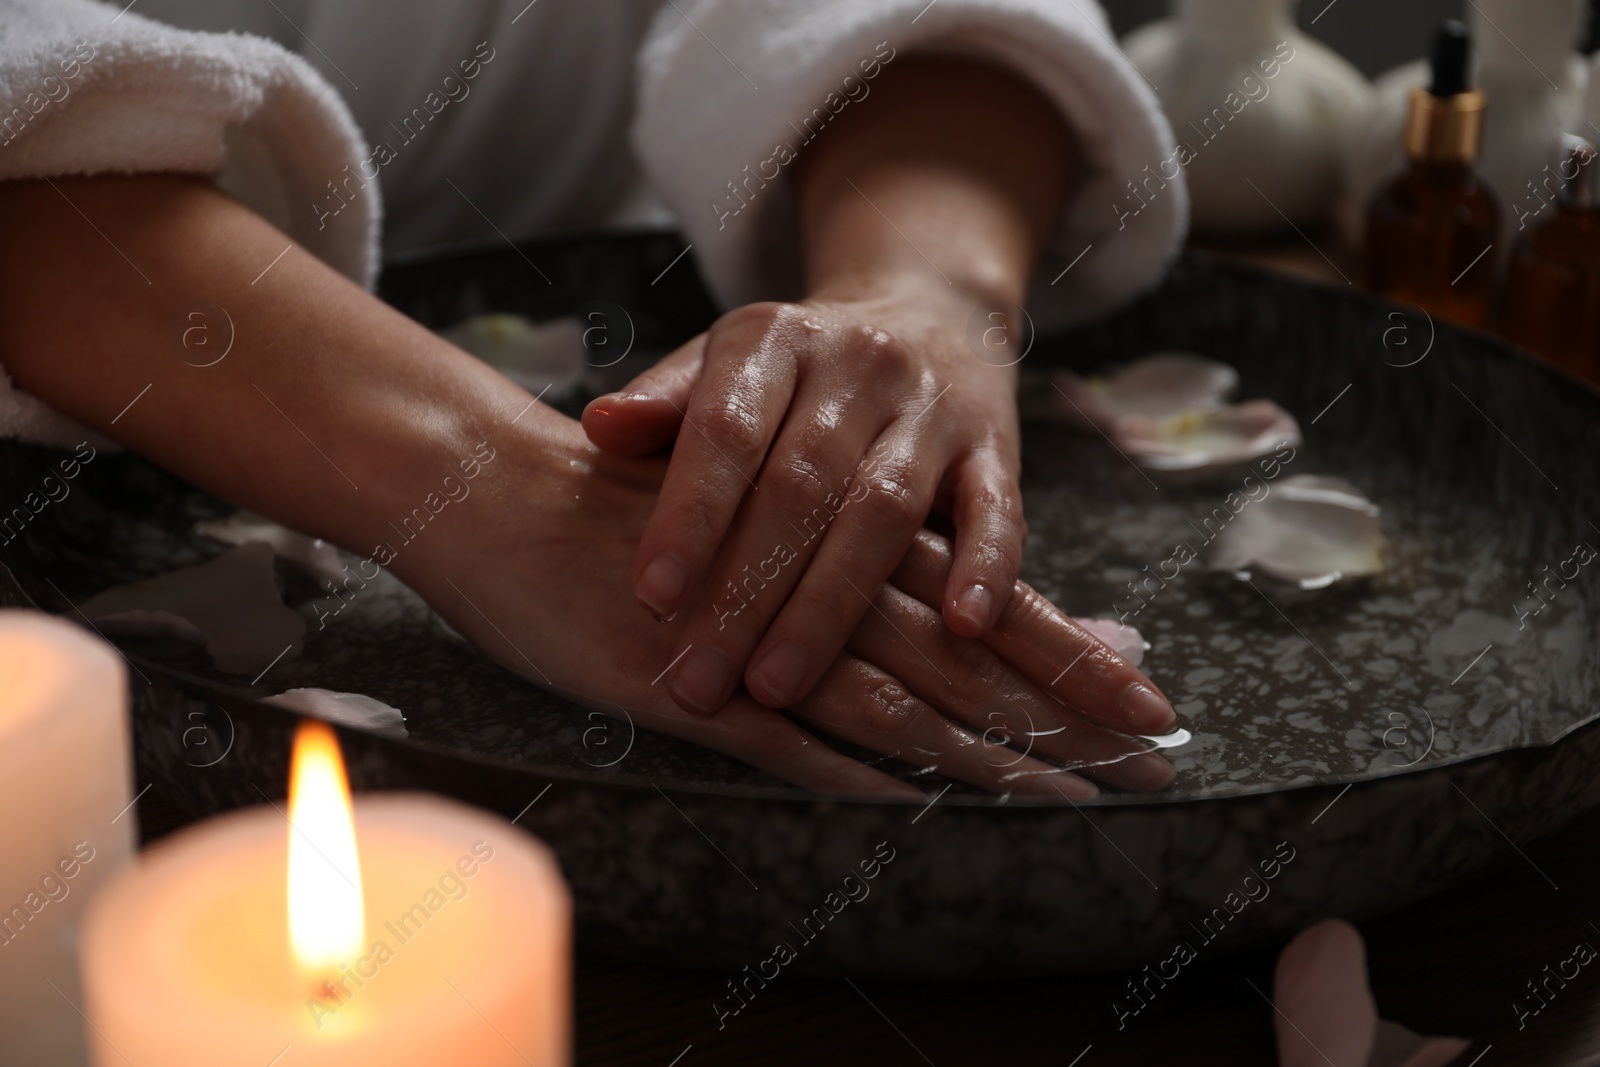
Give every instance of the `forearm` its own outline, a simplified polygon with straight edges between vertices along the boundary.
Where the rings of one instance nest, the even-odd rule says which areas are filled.
[[[201,179],[150,174],[0,183],[0,288],[7,310],[0,318],[0,360],[18,384],[59,410],[133,448],[169,470],[242,506],[362,553],[393,535],[386,523],[411,512],[480,442],[501,440],[528,396],[512,383],[391,309],[299,248],[264,220]],[[528,431],[538,419],[532,411],[519,430]]]
[[[897,294],[906,278],[930,281],[980,300],[1015,306],[1022,301],[1033,263],[1059,220],[1071,179],[1072,146],[1068,131],[1051,103],[1023,79],[1002,69],[967,60],[910,56],[891,67],[858,106],[845,110],[799,161],[798,192],[809,295],[817,299],[858,299]]]

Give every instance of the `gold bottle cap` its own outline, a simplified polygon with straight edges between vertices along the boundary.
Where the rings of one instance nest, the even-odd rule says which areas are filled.
[[[1441,97],[1434,95],[1425,88],[1413,88],[1404,141],[1407,156],[1413,163],[1470,165],[1478,159],[1486,99],[1482,91],[1472,90]]]

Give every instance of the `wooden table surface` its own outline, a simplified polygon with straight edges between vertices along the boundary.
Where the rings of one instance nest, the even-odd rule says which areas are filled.
[[[719,972],[666,967],[597,955],[578,945],[575,980],[576,1050],[579,1067],[724,1067],[728,1065],[804,1065],[1073,1067],[1273,1064],[1275,1060],[1271,1009],[1267,1001],[1278,944],[1240,953],[1204,955],[1119,1033],[1109,1004],[1132,973],[1006,983],[843,982],[781,977],[719,1032],[712,1006],[727,976]],[[1530,1000],[1525,984],[1567,959],[1580,941],[1600,948],[1600,818],[1599,811],[1518,852],[1507,843],[1500,865],[1470,883],[1362,926],[1379,1014],[1421,1032],[1473,1038],[1458,1067],[1501,1067],[1514,1064],[1600,1067],[1600,965],[1586,968],[1520,1029],[1514,1003]],[[1349,252],[1325,234],[1319,243],[1263,249],[1209,249],[1327,284],[1346,285],[1354,269]],[[141,827],[149,840],[181,822],[153,795],[140,800]]]

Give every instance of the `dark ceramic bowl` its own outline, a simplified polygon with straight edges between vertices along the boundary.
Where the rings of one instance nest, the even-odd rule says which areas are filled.
[[[1183,261],[1159,290],[1090,331],[1039,340],[1024,366],[1102,368],[1160,349],[1189,349],[1236,365],[1244,397],[1269,396],[1298,416],[1308,439],[1288,469],[1345,476],[1382,506],[1389,567],[1381,577],[1313,593],[1186,568],[1134,620],[1152,644],[1144,666],[1174,700],[1195,740],[1172,752],[1179,781],[1160,797],[1109,794],[1079,807],[1005,801],[899,767],[938,799],[928,807],[820,799],[718,755],[606,719],[545,694],[476,655],[397,582],[379,583],[259,683],[219,673],[202,653],[142,639],[121,642],[132,666],[138,784],[197,817],[283,795],[293,715],[257,699],[296,685],[364,692],[405,710],[408,740],[342,730],[356,789],[434,789],[503,813],[554,846],[575,891],[581,935],[592,948],[739,971],[787,943],[806,972],[946,976],[1045,974],[1133,966],[1296,929],[1331,913],[1359,919],[1402,907],[1467,877],[1599,803],[1595,576],[1587,566],[1534,599],[1528,583],[1568,570],[1578,542],[1599,544],[1596,467],[1600,396],[1487,336],[1447,328],[1354,291],[1318,289],[1197,257]],[[444,254],[391,267],[381,295],[432,328],[492,309],[546,318],[602,307],[633,349],[609,374],[615,382],[706,325],[714,310],[674,235],[639,235]],[[1097,440],[1043,423],[1027,428],[1025,489],[1033,534],[1024,576],[1077,615],[1109,615],[1141,569],[1169,557],[1234,484],[1155,485]],[[220,550],[191,527],[229,507],[131,456],[103,456],[0,553],[0,601],[62,613],[104,587],[198,561]],[[57,454],[10,443],[0,446],[0,493],[18,500]],[[875,857],[880,863],[863,899],[847,900],[843,880]],[[302,607],[316,590],[281,564],[287,600]]]

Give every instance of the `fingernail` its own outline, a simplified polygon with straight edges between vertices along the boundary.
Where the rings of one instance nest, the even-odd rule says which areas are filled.
[[[1117,765],[1116,783],[1126,788],[1143,792],[1155,792],[1167,788],[1175,779],[1176,771],[1170,762],[1152,752],[1145,752],[1122,761]]]
[[[1168,734],[1176,725],[1176,715],[1171,705],[1165,698],[1148,686],[1141,683],[1131,683],[1123,690],[1119,699],[1119,709],[1132,732],[1151,735]]]
[[[686,567],[679,558],[669,553],[662,553],[653,559],[643,572],[634,589],[636,598],[659,617],[670,615],[676,610],[687,585],[688,575]]]
[[[804,648],[794,640],[784,640],[764,654],[750,672],[749,682],[774,705],[786,705],[797,699],[809,670],[809,658]]]
[[[668,683],[672,693],[676,699],[702,714],[708,715],[719,709],[726,701],[732,686],[732,671],[730,658],[720,649],[709,645],[689,652]]]
[[[957,600],[955,607],[956,613],[973,624],[977,628],[981,630],[988,626],[994,602],[994,598],[990,590],[982,584],[973,584],[966,589]]]

